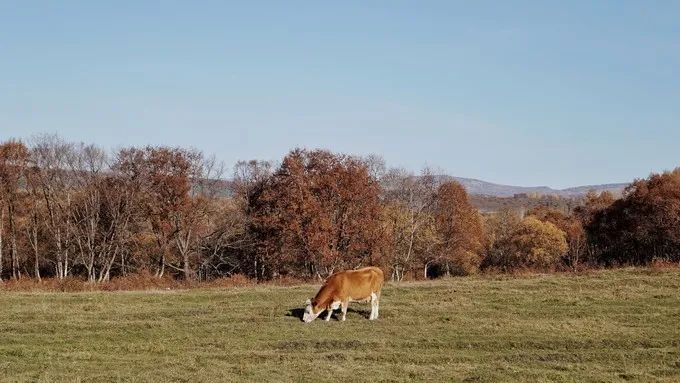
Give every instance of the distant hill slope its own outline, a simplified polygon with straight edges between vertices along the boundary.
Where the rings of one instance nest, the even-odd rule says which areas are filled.
[[[622,183],[591,185],[580,186],[563,189],[555,189],[545,186],[527,187],[498,184],[470,178],[456,177],[445,175],[437,176],[439,182],[444,182],[448,180],[454,180],[463,185],[469,194],[473,195],[495,197],[512,197],[518,194],[527,194],[536,193],[542,195],[554,195],[564,197],[578,197],[584,195],[591,190],[598,192],[605,191],[611,191],[617,198],[628,184]],[[231,188],[232,180],[220,180],[220,184],[225,196],[230,196],[232,193]]]
[[[445,176],[448,178],[453,179],[461,184],[465,187],[469,194],[478,195],[485,195],[499,197],[511,197],[515,195],[524,193],[528,194],[532,193],[536,193],[544,195],[556,195],[566,197],[574,197],[586,194],[588,191],[593,190],[597,192],[605,191],[609,191],[618,196],[628,184],[624,183],[593,185],[580,186],[564,189],[555,189],[545,186],[528,187],[497,184],[480,180],[468,178]]]

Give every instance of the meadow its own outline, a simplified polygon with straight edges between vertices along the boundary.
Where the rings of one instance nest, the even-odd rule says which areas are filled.
[[[303,302],[317,291],[318,285],[287,287],[260,286],[218,289],[161,290],[126,292],[0,292],[0,382],[231,382],[246,381],[309,382],[340,381],[581,382],[680,382],[680,269],[651,269],[631,268],[575,274],[516,276],[481,276],[385,285],[378,321],[367,321],[369,304],[352,303],[346,322],[319,320],[304,325],[299,318]]]

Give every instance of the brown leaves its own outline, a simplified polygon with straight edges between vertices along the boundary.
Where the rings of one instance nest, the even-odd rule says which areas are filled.
[[[644,180],[636,180],[624,191],[624,197],[592,213],[588,228],[591,243],[597,248],[600,261],[607,264],[623,263],[640,264],[647,264],[655,260],[680,262],[680,167],[673,171],[660,174],[654,174]]]
[[[555,268],[559,263],[561,257],[567,252],[568,248],[565,233],[550,222],[542,221],[533,216],[529,216],[520,221],[513,221],[505,226],[510,230],[502,234],[493,244],[485,261],[485,266],[505,270],[521,269],[526,268],[548,270]]]
[[[463,186],[426,170],[418,175],[399,170],[387,170],[380,157],[359,158],[320,150],[292,150],[278,166],[266,161],[238,162],[231,181],[215,176],[219,164],[194,150],[164,147],[127,148],[111,154],[97,146],[65,142],[51,135],[36,139],[29,148],[17,140],[0,143],[0,241],[0,275],[18,278],[23,274],[65,277],[75,274],[98,281],[147,269],[160,277],[166,269],[174,276],[205,279],[239,272],[260,279],[305,275],[323,276],[337,270],[375,263],[391,270],[393,278],[400,280],[420,268],[424,277],[450,272],[458,274],[474,273],[485,258],[484,267],[552,269],[563,264],[574,268],[591,260],[607,264],[622,263],[645,264],[656,259],[680,261],[680,169],[635,181],[617,202],[610,193],[589,193],[571,215],[567,213],[575,201],[557,204],[546,198],[547,205],[565,207],[564,211],[542,206],[529,210],[526,220],[506,210],[487,215],[484,227]],[[532,200],[532,207],[543,201]]]
[[[446,262],[450,262],[454,272],[460,274],[469,274],[477,271],[482,260],[482,254],[484,235],[482,223],[478,212],[471,204],[464,188],[458,182],[446,182],[439,187],[436,194],[436,200],[434,213],[437,230],[442,241],[437,250]]]
[[[18,191],[20,181],[27,169],[30,157],[29,150],[22,142],[11,140],[0,144],[0,186],[5,196],[15,195]]]
[[[272,264],[288,261],[313,272],[326,273],[338,268],[352,267],[368,261],[377,251],[382,242],[380,224],[379,184],[369,174],[366,165],[355,158],[320,150],[310,151],[297,149],[287,155],[268,183],[262,185],[250,207],[255,231],[259,233],[261,241],[264,245],[260,251],[266,254]]]

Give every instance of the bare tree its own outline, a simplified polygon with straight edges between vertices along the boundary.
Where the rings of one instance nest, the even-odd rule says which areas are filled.
[[[53,241],[55,256],[54,262],[55,274],[60,279],[69,275],[70,269],[70,259],[72,224],[71,219],[71,212],[72,196],[74,188],[72,175],[68,173],[69,164],[74,153],[74,145],[63,141],[58,136],[50,135],[35,137],[31,149],[31,155],[33,163],[36,168],[35,181],[45,205],[47,216],[45,223],[48,232]]]
[[[430,169],[424,168],[418,176],[401,169],[391,169],[383,178],[384,191],[386,203],[402,211],[399,219],[403,222],[397,225],[395,220],[392,224],[399,229],[392,232],[393,254],[389,257],[392,269],[392,279],[399,281],[403,279],[405,274],[412,266],[416,257],[414,250],[419,249],[428,254],[437,241],[431,229],[432,219],[432,209],[435,202],[437,179]],[[424,243],[417,245],[419,240]],[[392,216],[393,220],[398,217]],[[426,261],[426,266],[430,263]]]
[[[28,194],[27,209],[28,215],[25,227],[25,232],[27,241],[30,246],[33,253],[33,259],[34,275],[37,280],[41,281],[40,266],[41,264],[39,234],[42,230],[44,218],[42,202],[37,174],[38,170],[37,166],[31,166],[27,172],[27,188]]]
[[[238,161],[234,166],[232,182],[230,188],[235,202],[242,216],[240,221],[243,225],[243,233],[237,241],[243,263],[241,267],[244,271],[250,270],[250,274],[258,279],[263,277],[268,253],[266,242],[262,240],[262,235],[253,219],[257,209],[257,199],[268,186],[268,182],[272,181],[275,165],[270,161],[249,160],[251,161]]]

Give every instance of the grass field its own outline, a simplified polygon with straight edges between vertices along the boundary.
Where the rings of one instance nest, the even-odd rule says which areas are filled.
[[[273,287],[141,292],[33,293],[0,292],[0,382],[86,382],[176,381],[195,382],[239,381],[388,381],[537,382],[548,381],[571,382],[680,382],[680,269],[660,270],[627,269],[580,275],[556,275],[509,278],[476,277],[386,286],[383,294],[379,321],[367,321],[368,304],[352,304],[347,321],[302,323],[296,316],[304,300],[315,293],[318,286]]]

